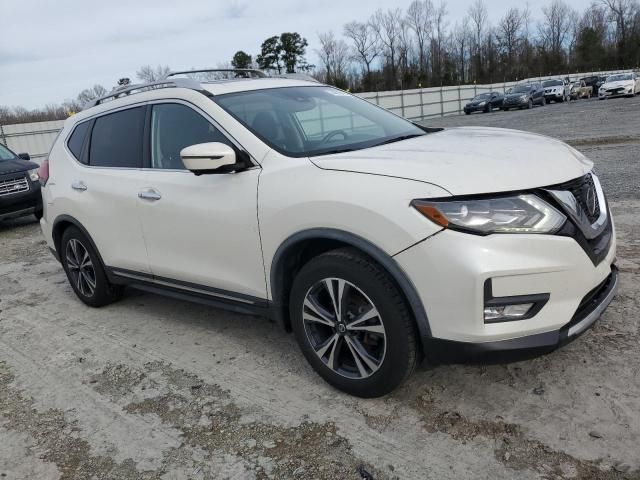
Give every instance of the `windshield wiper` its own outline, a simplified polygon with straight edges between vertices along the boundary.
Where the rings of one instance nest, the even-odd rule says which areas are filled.
[[[340,148],[332,150],[324,151],[323,151],[312,156],[315,156],[328,155],[335,154],[349,152],[354,151],[359,149],[357,148]]]
[[[420,134],[410,134],[391,138],[381,142],[374,145],[371,147],[375,147],[379,146],[409,139],[425,135],[424,133]]]

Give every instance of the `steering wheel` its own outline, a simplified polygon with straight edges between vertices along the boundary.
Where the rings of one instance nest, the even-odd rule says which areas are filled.
[[[338,135],[342,135],[346,141],[347,137],[348,139],[348,134],[343,130],[334,130],[325,135],[321,141],[320,140],[320,145],[324,144],[331,140],[334,136]]]

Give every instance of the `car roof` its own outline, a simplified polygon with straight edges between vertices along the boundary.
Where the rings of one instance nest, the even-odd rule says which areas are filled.
[[[254,78],[238,79],[220,80],[209,82],[201,82],[202,88],[215,96],[224,94],[275,88],[295,87],[306,86],[326,86],[317,82],[299,79],[270,78]]]

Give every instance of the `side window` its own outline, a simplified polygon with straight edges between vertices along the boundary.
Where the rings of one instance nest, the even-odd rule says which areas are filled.
[[[77,125],[68,140],[67,145],[69,149],[73,154],[77,160],[84,163],[82,157],[82,149],[87,132],[91,122],[90,121],[86,121]]]
[[[141,168],[143,163],[143,144],[145,113],[145,107],[138,107],[98,117],[95,121],[91,136],[89,152],[89,165],[96,166],[123,168]]]
[[[161,169],[185,169],[180,157],[180,151],[185,147],[196,144],[212,142],[220,142],[235,148],[224,135],[201,115],[185,105],[168,103],[169,104],[157,104],[152,107],[151,122],[151,162],[152,168]]]

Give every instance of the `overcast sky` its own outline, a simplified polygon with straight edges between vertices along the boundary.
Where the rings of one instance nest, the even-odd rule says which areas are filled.
[[[354,19],[364,21],[378,8],[406,8],[411,0],[258,0],[112,0],[106,1],[84,0],[0,0],[0,105],[21,106],[32,108],[73,98],[83,89],[98,83],[110,89],[121,76],[134,79],[136,70],[142,65],[168,65],[174,70],[195,67],[212,67],[230,60],[234,52],[241,49],[255,56],[263,39],[286,31],[297,31],[309,40],[308,61],[316,64],[317,33],[331,30],[341,32],[343,24]],[[510,6],[523,6],[525,1],[486,0],[491,20],[494,24]],[[448,0],[449,20],[451,25],[464,16],[472,0]],[[575,8],[585,8],[590,0],[577,0],[569,2]],[[540,16],[538,2],[530,1],[534,16]]]

